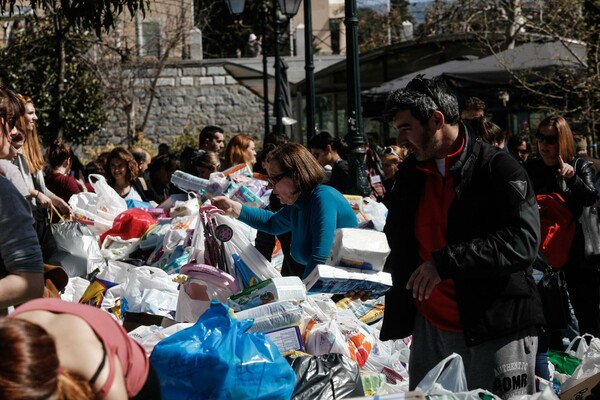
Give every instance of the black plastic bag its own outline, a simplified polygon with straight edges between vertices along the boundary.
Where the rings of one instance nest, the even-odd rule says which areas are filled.
[[[292,400],[315,400],[313,399],[325,400],[364,396],[364,392],[361,379],[359,373],[359,368],[358,364],[349,358],[337,353],[333,353],[317,356],[300,357],[289,360],[296,377],[296,383],[293,394]]]
[[[540,295],[546,321],[546,326],[548,330],[555,330],[566,329],[568,325],[572,322],[570,313],[567,286],[563,272],[559,269],[554,269],[549,266],[542,255],[539,254],[534,264],[534,268],[543,271],[544,275],[537,285]]]

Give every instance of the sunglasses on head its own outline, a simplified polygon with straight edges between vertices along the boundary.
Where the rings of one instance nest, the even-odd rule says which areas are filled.
[[[550,145],[552,145],[556,144],[558,140],[557,136],[545,135],[539,133],[537,134],[536,135],[536,140],[540,143],[544,142]]]
[[[396,152],[391,147],[387,147],[383,149],[383,154],[388,155],[392,155],[396,157],[400,158],[400,155]]]
[[[405,89],[415,91],[428,97],[435,103],[436,107],[440,108],[437,98],[434,94],[430,88],[428,84],[429,80],[423,79],[423,75],[419,75],[414,78],[407,85]]]

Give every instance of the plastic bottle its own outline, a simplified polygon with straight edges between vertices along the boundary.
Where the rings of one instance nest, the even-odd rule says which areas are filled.
[[[184,191],[190,191],[197,192],[205,190],[209,183],[209,180],[205,179],[178,170],[173,173],[171,177],[171,181],[175,186]]]

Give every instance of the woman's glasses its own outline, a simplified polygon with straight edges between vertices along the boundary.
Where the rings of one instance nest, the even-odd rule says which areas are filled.
[[[400,155],[396,152],[390,147],[385,147],[382,153],[385,155],[391,155],[400,158]]]
[[[544,142],[550,145],[552,145],[556,144],[558,140],[557,136],[549,135],[544,135],[540,133],[539,133],[535,135],[536,139],[539,143],[540,143]]]
[[[18,115],[8,114],[2,114],[1,116],[8,125],[11,131],[15,127],[19,117]]]
[[[285,177],[289,175],[289,171],[277,175],[275,176],[270,176],[267,178],[269,186],[270,187],[272,188],[278,183]]]

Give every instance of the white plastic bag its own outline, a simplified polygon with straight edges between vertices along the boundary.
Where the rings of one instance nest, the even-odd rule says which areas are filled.
[[[134,265],[119,261],[113,260],[109,260],[106,267],[97,274],[97,277],[106,281],[113,282],[119,284],[126,283],[129,272],[131,269],[136,268]]]
[[[600,373],[600,340],[594,337],[591,341],[589,346],[583,355],[582,360],[578,367],[576,368],[571,377],[567,378],[563,383],[560,391],[565,392],[579,383],[588,378],[599,373]],[[585,339],[581,338],[581,342],[585,342]]]
[[[122,305],[123,312],[142,312],[142,303],[143,293],[145,289],[157,289],[168,293],[169,292],[177,294],[177,284],[173,282],[167,273],[160,269],[156,268],[143,266],[131,269],[128,274],[127,281],[124,286]]]
[[[348,357],[348,358],[352,358],[345,338],[336,320],[332,320],[324,323],[317,324],[306,334],[305,347],[308,354],[315,355],[321,355],[331,353],[338,353]]]
[[[234,279],[230,275],[211,266],[201,265],[187,265],[181,268],[181,275],[187,275],[188,279],[184,283],[179,286],[179,292],[177,300],[175,319],[178,322],[196,322],[201,315],[210,307],[211,300],[215,299],[226,304],[228,297],[234,294],[238,289]]]
[[[461,392],[467,392],[468,388],[462,358],[459,354],[454,353],[443,360],[430,370],[416,387],[427,395],[432,394],[444,394],[444,392],[456,393]]]
[[[470,391],[468,389],[462,357],[458,353],[454,353],[443,360],[430,370],[417,386],[417,389],[422,390],[428,399],[451,400],[480,400],[483,393],[492,399],[500,399],[488,391],[482,389],[478,389]]]
[[[96,193],[83,192],[72,196],[69,200],[69,204],[72,209],[73,219],[88,225],[94,233],[100,235],[111,228],[114,220],[119,214],[127,209],[126,201],[118,195],[114,189],[108,185],[103,175],[91,174],[88,178]]]
[[[83,276],[88,274],[97,268],[102,269],[105,267],[106,263],[102,256],[98,243],[97,238],[88,226],[82,223],[74,221],[62,221],[51,225],[52,234],[56,247],[48,261],[49,264],[62,266],[70,277]]]
[[[593,346],[594,341],[596,341],[596,348],[600,343],[600,339],[596,338],[592,335],[587,333],[581,336],[576,336],[570,343],[565,351],[569,355],[576,357],[582,360],[587,352],[590,346],[587,342],[585,338],[590,336],[591,340],[590,342]]]
[[[229,217],[218,214],[213,214],[218,225],[224,224],[229,226],[233,231],[233,235],[230,241],[224,243],[227,260],[229,266],[235,264],[235,268],[229,268],[230,271],[236,270],[235,274],[236,278],[241,278],[244,288],[268,279],[281,277],[280,272],[275,269],[251,243],[246,236],[240,233],[241,231],[239,227],[241,224]]]
[[[374,228],[378,231],[383,231],[386,221],[388,210],[386,206],[382,203],[375,200],[369,197],[364,197],[363,199],[362,210],[369,220],[373,222]]]

